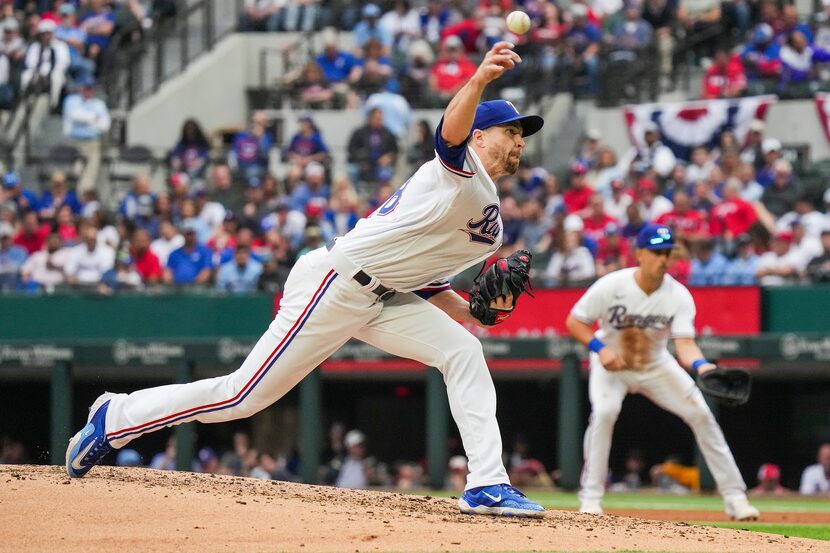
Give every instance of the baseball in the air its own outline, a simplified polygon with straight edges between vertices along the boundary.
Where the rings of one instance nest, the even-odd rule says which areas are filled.
[[[531,26],[531,19],[525,12],[516,10],[512,12],[507,16],[506,21],[508,29],[513,33],[520,35],[529,31]]]

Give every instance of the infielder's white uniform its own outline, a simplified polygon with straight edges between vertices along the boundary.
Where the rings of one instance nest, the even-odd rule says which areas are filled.
[[[496,392],[478,339],[424,297],[450,288],[447,278],[489,257],[501,245],[502,237],[497,190],[474,151],[465,146],[450,148],[442,141],[440,125],[436,133],[437,157],[420,168],[387,202],[343,237],[331,249],[319,248],[300,258],[289,275],[278,314],[240,368],[231,374],[188,384],[163,386],[112,397],[106,417],[106,435],[113,447],[122,447],[143,433],[194,420],[211,423],[247,417],[273,404],[352,336],[393,354],[439,368],[445,378],[451,411],[458,426],[469,461],[467,489],[510,482],[501,460],[502,444],[496,420]],[[398,292],[394,297],[381,302],[373,291],[379,283]],[[364,287],[352,277],[361,270],[372,278]]]
[[[689,425],[717,484],[719,490],[726,500],[745,497],[746,487],[721,430],[694,381],[669,352],[666,345],[669,338],[694,338],[695,304],[687,288],[666,274],[659,289],[648,296],[636,283],[634,275],[637,268],[627,268],[606,275],[593,284],[574,306],[570,314],[575,318],[590,325],[599,320],[596,337],[623,356],[629,370],[609,372],[601,363],[598,354],[590,353],[589,398],[593,409],[584,439],[584,464],[581,480],[580,501],[597,501],[603,497],[613,430],[625,396],[629,393],[641,393],[662,408],[677,415]]]

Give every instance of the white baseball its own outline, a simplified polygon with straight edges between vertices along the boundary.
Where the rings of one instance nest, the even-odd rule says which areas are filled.
[[[531,26],[531,19],[525,12],[516,10],[512,12],[507,16],[506,21],[508,29],[513,33],[520,35],[529,31]]]

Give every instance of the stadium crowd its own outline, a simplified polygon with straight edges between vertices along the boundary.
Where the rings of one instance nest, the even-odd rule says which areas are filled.
[[[236,133],[227,152],[214,162],[210,142],[196,120],[188,120],[169,154],[167,188],[155,192],[149,175],[139,173],[113,213],[108,213],[91,188],[76,195],[65,173],[55,171],[39,195],[13,171],[4,174],[0,191],[0,285],[4,290],[51,291],[65,286],[108,293],[158,287],[213,287],[228,292],[279,291],[295,258],[347,232],[388,199],[404,175],[432,156],[432,128],[423,120],[407,145],[386,126],[382,108],[369,108],[365,124],[353,130],[348,149],[350,163],[344,174],[333,174],[325,138],[310,114],[300,118],[295,132],[280,153],[279,179],[271,162],[274,145],[266,116],[255,112],[248,127]],[[634,264],[632,240],[643,224],[653,221],[673,227],[679,240],[670,273],[690,286],[775,284],[830,280],[830,192],[802,191],[790,162],[782,158],[780,141],[766,135],[762,121],[755,120],[745,146],[738,145],[730,132],[723,133],[718,149],[694,148],[689,163],[676,159],[660,141],[656,126],[645,129],[646,147],[618,153],[603,144],[598,132],[589,130],[566,175],[550,174],[541,167],[523,166],[516,175],[498,181],[504,244],[497,257],[523,247],[535,253],[535,281],[551,287],[582,286],[605,273]],[[671,155],[673,169],[662,176],[655,171],[655,159]]]
[[[822,2],[822,10],[803,21],[794,5],[775,1],[595,0],[562,3],[540,0],[396,0],[378,4],[314,0],[245,0],[239,18],[241,31],[312,31],[324,29],[321,49],[312,56],[292,56],[298,64],[280,83],[301,108],[354,107],[375,91],[401,93],[414,108],[442,107],[472,74],[481,55],[498,39],[512,40],[524,61],[489,91],[496,96],[506,87],[530,100],[561,90],[628,100],[655,99],[658,92],[676,86],[679,66],[691,60],[706,69],[700,97],[717,98],[773,92],[784,98],[808,97],[830,83],[830,3]],[[110,70],[118,48],[141,41],[146,32],[177,15],[176,0],[1,0],[0,11],[0,109],[12,107],[24,91],[48,93],[56,110],[71,85]],[[506,30],[505,15],[517,7],[526,11],[534,22],[530,34],[518,36]],[[351,32],[355,48],[340,47],[337,32]]]
[[[426,1],[419,6],[405,0],[388,2],[383,10],[378,4],[355,5],[307,1],[301,8],[274,0],[250,0],[242,19],[245,30],[277,30],[318,29],[330,24],[323,37],[323,49],[285,78],[283,84],[303,108],[351,106],[380,89],[400,93],[415,107],[441,107],[472,74],[480,57],[497,40],[513,41],[524,62],[504,77],[498,88],[513,87],[512,91],[532,100],[555,91],[566,90],[588,96],[600,95],[605,101],[655,99],[658,92],[676,88],[681,63],[699,64],[705,71],[700,95],[703,99],[774,93],[783,98],[805,98],[830,84],[830,3],[822,2],[822,10],[803,20],[793,4],[774,2],[658,0],[598,0],[564,3],[530,0]],[[527,12],[534,23],[529,34],[516,36],[505,28],[505,16],[517,7]],[[338,46],[336,29],[354,32],[355,46],[351,51]],[[306,13],[300,26],[297,9]]]
[[[99,75],[111,69],[114,51],[126,45],[138,42],[146,31],[176,14],[177,0],[125,0],[121,1],[89,0],[1,0],[0,5],[0,110],[12,108],[23,95],[29,93],[47,93],[54,111],[61,111],[63,96],[76,85]]]
[[[131,189],[111,204],[96,187],[101,138],[110,127],[107,106],[94,92],[94,78],[105,70],[109,40],[141,40],[118,29],[147,29],[174,13],[175,2],[27,1],[0,0],[0,59],[17,59],[23,83],[42,82],[41,91],[62,103],[65,137],[82,151],[87,161],[82,175],[55,171],[43,182],[24,182],[20,172],[5,171],[0,189],[0,288],[9,291],[52,291],[68,287],[105,293],[137,289],[214,288],[228,292],[279,291],[296,257],[344,233],[386,201],[410,171],[433,156],[433,129],[427,121],[413,122],[412,107],[443,105],[476,67],[471,58],[505,35],[503,14],[519,5],[536,21],[531,34],[513,38],[526,59],[505,82],[543,82],[524,71],[565,66],[586,71],[588,89],[597,89],[591,59],[602,50],[654,41],[666,79],[673,73],[672,53],[683,37],[725,26],[738,47],[726,56],[713,39],[695,43],[714,63],[704,81],[705,97],[727,96],[751,90],[752,78],[732,80],[730,71],[750,58],[792,84],[797,72],[787,65],[787,39],[798,34],[810,38],[799,59],[820,61],[829,8],[807,26],[791,8],[766,0],[758,4],[668,1],[573,3],[561,12],[554,2],[491,0],[464,3],[429,0],[419,7],[402,0],[387,6],[308,1],[301,4],[246,0],[241,26],[249,31],[315,29],[331,23],[352,32],[356,51],[340,50],[335,29],[322,31],[323,49],[286,78],[283,84],[296,90],[303,107],[349,106],[364,110],[366,120],[349,139],[347,171],[335,171],[324,132],[316,125],[312,110],[302,117],[285,145],[278,146],[266,113],[254,113],[248,125],[221,146],[191,118],[166,157],[166,187],[157,189],[148,174],[136,174]],[[645,222],[654,221],[672,226],[681,240],[670,272],[687,285],[773,285],[806,281],[830,282],[830,193],[805,188],[762,121],[753,121],[745,143],[738,144],[733,133],[724,131],[716,148],[696,147],[687,161],[673,158],[653,126],[645,129],[645,146],[622,152],[604,145],[598,132],[589,130],[566,171],[555,174],[533,165],[499,182],[504,245],[497,256],[524,247],[535,253],[534,276],[537,284],[556,287],[581,286],[610,271],[634,264],[631,239]],[[769,40],[762,59],[752,49],[762,33]],[[815,85],[818,74],[808,69],[798,74]],[[656,165],[670,156],[670,170],[655,170]],[[720,77],[710,71],[719,67],[727,71]],[[770,62],[773,49],[783,62]]]

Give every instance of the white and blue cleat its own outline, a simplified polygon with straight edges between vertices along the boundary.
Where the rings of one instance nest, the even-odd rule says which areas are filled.
[[[467,490],[459,500],[458,505],[462,513],[469,514],[481,514],[503,516],[530,517],[540,518],[544,516],[544,507],[530,500],[519,490],[507,484],[498,484]]]
[[[70,477],[82,477],[106,455],[112,449],[106,437],[105,428],[105,418],[110,399],[116,394],[104,393],[96,400],[90,408],[87,423],[69,442],[66,454],[66,470]]]

